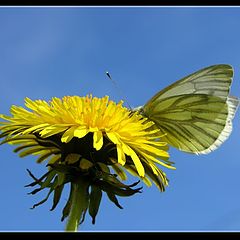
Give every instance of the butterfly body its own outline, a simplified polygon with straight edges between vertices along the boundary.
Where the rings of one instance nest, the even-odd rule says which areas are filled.
[[[232,130],[232,121],[240,101],[235,97],[230,97],[229,93],[234,71],[230,65],[223,64],[219,64],[202,69],[172,84],[156,94],[142,107],[134,109],[138,111],[143,115],[153,121],[163,134],[167,133],[163,138],[166,142],[182,151],[198,154],[206,154],[218,148],[229,136]]]

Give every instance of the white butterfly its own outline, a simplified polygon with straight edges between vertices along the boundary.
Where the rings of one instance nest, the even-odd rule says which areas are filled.
[[[140,113],[155,122],[155,123],[162,133],[167,133],[163,140],[182,151],[198,154],[206,154],[218,148],[229,136],[232,130],[232,122],[239,103],[238,98],[229,96],[229,92],[233,76],[233,69],[230,65],[220,64],[202,69],[176,82],[159,92],[154,96],[142,107],[136,108]]]

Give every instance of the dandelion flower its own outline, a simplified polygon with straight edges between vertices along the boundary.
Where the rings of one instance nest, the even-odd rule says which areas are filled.
[[[30,110],[17,106],[12,106],[10,111],[12,116],[0,115],[4,121],[0,122],[0,138],[4,138],[2,142],[18,146],[14,151],[19,152],[19,156],[36,155],[38,163],[47,161],[48,172],[38,179],[28,170],[34,182],[26,186],[41,186],[30,193],[34,194],[45,188],[49,188],[49,192],[46,198],[33,206],[33,208],[45,202],[53,191],[54,195],[52,210],[56,207],[59,201],[65,184],[71,183],[69,198],[62,212],[62,220],[68,217],[66,230],[76,231],[79,225],[84,219],[87,209],[94,223],[101,202],[102,192],[106,193],[109,199],[121,208],[116,196],[130,196],[140,191],[141,188],[134,188],[138,182],[128,185],[120,182],[127,179],[126,171],[142,180],[147,186],[151,186],[152,182],[162,191],[169,184],[165,173],[159,168],[157,164],[171,169],[175,169],[169,159],[167,142],[160,141],[162,136],[154,123],[137,112],[134,112],[123,106],[123,102],[116,103],[110,100],[108,96],[101,98],[86,96],[87,97],[72,96],[66,96],[61,99],[56,97],[49,101],[25,99],[25,106]]]

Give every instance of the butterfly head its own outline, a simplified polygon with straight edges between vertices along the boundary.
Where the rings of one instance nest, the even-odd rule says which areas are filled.
[[[137,112],[141,114],[143,114],[143,106],[139,106],[137,107],[136,107],[132,109],[131,108],[131,112]]]

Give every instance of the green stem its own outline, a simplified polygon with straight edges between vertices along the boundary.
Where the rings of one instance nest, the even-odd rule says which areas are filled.
[[[81,179],[78,180],[78,181],[70,183],[72,184],[71,189],[71,207],[70,212],[66,226],[66,231],[70,231],[77,232],[78,228],[81,218],[88,207],[88,202],[89,198],[88,189],[89,184],[85,181]]]

